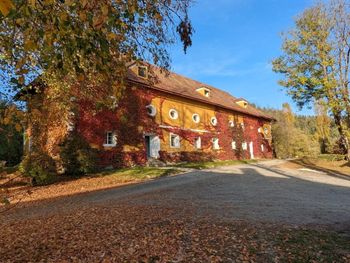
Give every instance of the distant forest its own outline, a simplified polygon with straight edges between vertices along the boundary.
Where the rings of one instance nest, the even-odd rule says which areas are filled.
[[[326,108],[320,104],[315,105],[315,115],[313,116],[298,115],[294,114],[289,104],[287,103],[282,105],[282,110],[267,108],[259,108],[275,118],[276,120],[272,125],[273,144],[276,157],[281,158],[288,158],[308,156],[316,156],[320,154],[345,154],[339,147],[339,139],[340,137],[336,127],[334,124],[332,119],[328,116]]]

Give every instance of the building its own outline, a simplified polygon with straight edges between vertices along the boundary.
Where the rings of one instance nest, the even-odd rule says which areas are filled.
[[[157,159],[166,163],[186,161],[244,159],[265,158],[272,158],[271,135],[271,124],[272,118],[249,104],[247,100],[240,98],[236,98],[225,92],[210,86],[174,73],[162,74],[158,68],[144,64],[132,63],[128,69],[126,87],[122,96],[113,109],[96,109],[94,101],[77,101],[78,107],[78,113],[68,127],[61,124],[51,128],[52,134],[47,135],[45,142],[51,155],[57,158],[58,153],[56,149],[63,137],[64,132],[57,133],[57,130],[74,130],[95,149],[99,152],[99,165],[117,167],[137,165],[146,165],[149,160]],[[150,74],[156,77],[157,81],[150,81]]]

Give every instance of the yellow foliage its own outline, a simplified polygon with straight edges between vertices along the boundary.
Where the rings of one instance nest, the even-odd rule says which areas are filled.
[[[7,16],[12,8],[14,8],[14,6],[11,0],[0,0],[0,9],[1,13],[5,16]]]

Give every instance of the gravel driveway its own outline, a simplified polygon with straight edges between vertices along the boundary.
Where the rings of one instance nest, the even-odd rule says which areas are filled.
[[[350,221],[350,177],[330,175],[315,171],[278,168],[284,161],[272,160],[250,165],[227,166],[208,170],[194,171],[181,175],[164,178],[144,183],[50,200],[43,203],[26,204],[26,207],[19,208],[13,211],[8,215],[8,219],[15,217],[34,217],[58,212],[63,213],[77,207],[94,206],[112,207],[119,204],[126,203],[130,205],[147,204],[157,207],[176,208],[180,211],[190,207],[194,217],[199,217],[210,214],[224,220],[238,219],[254,221],[287,223],[299,225],[308,224],[347,225]],[[177,216],[181,217],[181,211]]]

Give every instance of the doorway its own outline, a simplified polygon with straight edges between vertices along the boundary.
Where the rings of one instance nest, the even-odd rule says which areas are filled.
[[[250,159],[254,159],[254,153],[253,142],[250,142],[249,144],[250,158]]]
[[[157,158],[159,157],[160,145],[160,140],[158,136],[152,135],[145,135],[145,142],[147,158],[149,159],[152,158]]]

